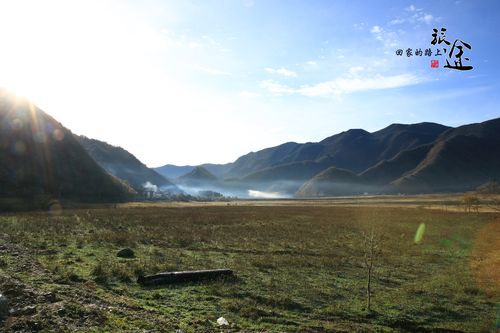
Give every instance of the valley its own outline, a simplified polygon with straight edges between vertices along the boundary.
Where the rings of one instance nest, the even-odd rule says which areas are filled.
[[[38,212],[1,215],[0,290],[10,298],[14,314],[3,323],[7,331],[26,332],[38,331],[79,332],[117,331],[192,332],[291,332],[413,331],[424,332],[446,331],[463,332],[492,331],[499,327],[498,314],[500,287],[498,278],[500,226],[499,214],[482,205],[478,212],[465,212],[457,197],[430,196],[415,198],[351,198],[299,201],[269,200],[202,203],[132,203],[109,207],[69,209],[51,213]],[[144,288],[136,282],[139,275],[160,272],[229,267],[234,270],[237,279]],[[379,251],[374,261],[371,311],[366,308],[365,236],[374,231]],[[119,258],[116,254],[122,248],[131,248],[135,255],[131,258]],[[415,244],[415,231],[423,222],[426,227],[422,240]],[[216,321],[221,315],[228,320],[229,326],[219,326]],[[448,210],[440,205],[448,202]]]

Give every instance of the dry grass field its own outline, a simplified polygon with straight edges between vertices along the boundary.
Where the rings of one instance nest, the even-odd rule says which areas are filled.
[[[12,315],[1,324],[7,332],[252,332],[497,332],[500,326],[500,216],[486,208],[468,214],[454,204],[460,198],[426,197],[419,198],[377,197],[299,201],[242,201],[215,203],[133,203],[110,207],[86,209],[64,209],[47,212],[0,214],[0,291],[11,300]],[[230,267],[237,274],[235,279],[144,288],[136,282],[137,276],[159,272]],[[367,248],[365,237],[373,233],[377,247],[373,259],[371,310],[366,307],[367,272],[364,260]],[[115,253],[126,247],[135,250],[134,258],[118,258]],[[415,234],[420,224],[426,224],[421,242],[415,244]],[[229,326],[219,326],[216,321],[221,315],[229,321]]]

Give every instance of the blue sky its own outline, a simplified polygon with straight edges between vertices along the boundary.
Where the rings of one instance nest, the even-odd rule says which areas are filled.
[[[215,163],[229,162],[246,153],[289,141],[316,141],[349,128],[362,128],[373,131],[394,123],[436,122],[454,126],[499,117],[497,54],[499,50],[500,4],[496,1],[269,1],[251,0],[189,1],[180,1],[32,1],[0,1],[0,85],[28,97],[74,132],[124,147],[148,165]],[[474,69],[468,72],[442,68],[446,57],[396,57],[396,49],[437,48],[431,44],[432,28],[447,28],[447,39],[451,42],[459,38],[473,46],[467,54]],[[440,60],[440,68],[430,68],[431,59]]]

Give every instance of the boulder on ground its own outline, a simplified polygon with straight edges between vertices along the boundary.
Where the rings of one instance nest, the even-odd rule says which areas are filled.
[[[117,257],[126,258],[133,258],[135,255],[134,251],[132,249],[128,248],[124,248],[117,252]]]
[[[0,292],[0,321],[1,321],[6,318],[9,314],[9,303],[7,297],[3,295]]]

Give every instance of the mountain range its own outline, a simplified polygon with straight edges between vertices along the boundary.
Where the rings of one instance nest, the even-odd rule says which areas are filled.
[[[207,190],[243,197],[258,195],[308,197],[372,194],[460,192],[471,190],[500,177],[500,118],[453,128],[435,123],[395,124],[371,133],[361,129],[352,129],[326,138],[319,142],[298,143],[290,142],[243,155],[230,164],[204,164],[197,166],[177,166],[170,164],[152,170],[125,149],[83,136],[76,136],[54,119],[28,101],[0,90],[0,198],[20,198],[34,200],[41,197],[85,201],[128,201],[146,187],[180,193],[182,189],[189,193]]]
[[[233,190],[238,189],[242,191],[249,189],[277,193],[287,196],[308,197],[371,194],[458,192],[471,190],[487,182],[500,177],[500,118],[481,123],[467,125],[455,128],[428,122],[407,125],[403,124],[393,124],[381,130],[371,133],[361,129],[353,129],[331,136],[319,142],[300,143],[290,142],[247,154],[238,158],[235,162],[216,166],[220,183]],[[170,171],[176,171],[175,166],[169,165]]]
[[[447,130],[440,135],[433,143],[420,146],[416,148],[402,151],[393,158],[388,160],[383,160],[376,165],[360,173],[356,174],[349,170],[344,170],[333,167],[328,168],[301,186],[296,195],[305,197],[316,196],[345,195],[353,195],[367,193],[377,194],[390,193],[418,193],[459,192],[473,190],[485,183],[500,178],[500,119],[494,119],[483,123],[467,125]]]

